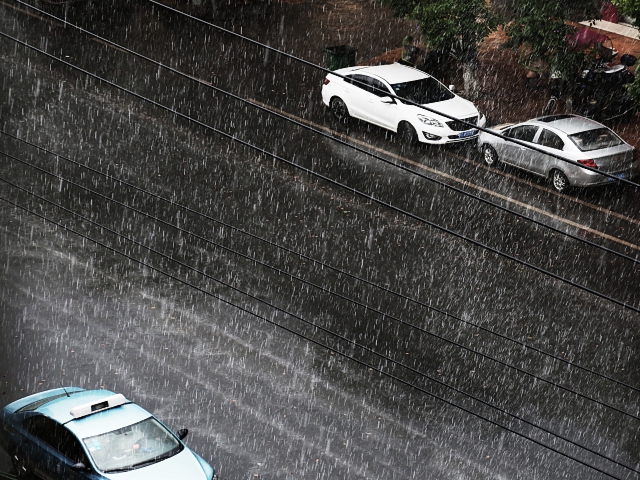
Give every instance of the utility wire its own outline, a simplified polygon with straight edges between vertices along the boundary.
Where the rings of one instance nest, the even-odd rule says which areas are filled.
[[[591,452],[597,454],[598,456],[599,454],[597,454],[597,452]],[[177,112],[174,112],[174,113],[179,114]],[[104,81],[104,79],[99,79]],[[606,474],[606,472],[601,472]],[[405,368],[409,368],[409,367],[405,367]],[[607,457],[603,457],[608,459]],[[85,72],[85,73],[88,73],[88,72]],[[13,203],[13,202],[10,202],[10,203]],[[559,437],[559,438],[562,438],[562,437]],[[614,461],[614,463],[617,463]],[[592,468],[595,468],[595,467],[592,467]],[[629,468],[629,467],[626,467],[626,468]],[[29,47],[27,44],[26,46],[28,46]],[[21,43],[20,41],[19,43]],[[21,209],[22,207],[20,207]],[[75,214],[75,212],[73,212]],[[374,351],[373,353],[375,353]],[[622,466],[624,466],[623,464]],[[66,62],[63,62],[66,63]],[[579,462],[582,463],[582,462]],[[255,148],[255,147],[254,147]],[[77,214],[76,214],[77,215]],[[274,307],[275,308],[275,307]],[[364,347],[363,347],[364,348]],[[355,359],[354,359],[355,360]],[[494,407],[495,408],[495,407]],[[584,447],[583,447],[584,448]],[[610,459],[609,459],[610,460]]]
[[[395,162],[389,160],[375,153],[345,141],[297,120],[215,86],[208,82],[203,81],[132,50],[71,23],[66,24],[105,43],[174,73],[187,79],[226,95],[235,100],[246,104],[291,123],[297,126],[376,159],[448,189],[500,210],[525,219],[534,224],[559,234],[640,265],[640,258],[635,258],[587,239],[582,238],[531,217],[525,216],[508,208],[469,192]],[[30,5],[20,0],[13,0],[19,3],[29,7],[38,12],[57,20],[63,21],[62,19]],[[498,134],[494,131],[489,131],[495,135],[506,140],[512,141],[513,139]],[[305,61],[314,67],[326,70],[321,67]],[[413,105],[423,108],[425,106],[414,103]],[[277,50],[276,51],[284,55],[289,55]],[[331,73],[344,78],[341,74]],[[406,102],[412,103],[405,99],[401,99]],[[632,184],[639,187],[640,184]],[[578,164],[581,168],[585,166]],[[297,60],[302,60],[292,57]]]
[[[636,473],[640,472],[607,456],[539,426],[505,410],[495,406],[461,390],[438,380],[417,370],[327,329],[228,284],[201,271],[120,233],[36,194],[5,179],[0,179],[7,184],[40,200],[54,206],[119,237],[205,277],[289,316],[290,316],[363,350],[463,395],[491,408],[504,415],[509,416],[524,424],[528,425],[621,467]],[[167,276],[201,292],[218,299],[251,315],[266,321],[305,340],[325,348],[359,364],[426,394],[488,422],[580,463],[612,478],[616,477],[596,467],[557,450],[486,417],[470,410],[394,375],[345,353],[268,319],[233,303],[162,270],[79,232],[7,199],[0,197],[0,199],[80,236],[96,244]]]
[[[371,286],[442,315],[490,334],[498,337],[567,365],[594,375],[640,393],[640,388],[632,386],[608,376],[569,361],[563,358],[511,338],[482,326],[469,321],[443,310],[366,279],[357,276],[282,245],[273,242],[265,238],[256,235],[186,206],[125,181],[59,154],[9,133],[0,130],[0,133],[61,159],[118,183],[196,215],[261,242],[277,248],[340,274]],[[206,239],[204,240],[222,248],[228,248]],[[242,255],[238,252],[229,249],[233,254]],[[16,158],[3,152],[1,153],[11,158]],[[296,278],[287,272],[283,274]],[[390,316],[388,313],[380,312],[385,316]],[[366,309],[372,308],[365,305]],[[264,264],[270,268],[277,269]]]
[[[366,310],[370,310],[384,318],[385,317],[437,339],[477,355],[562,390],[639,421],[640,417],[556,383],[486,354],[478,350],[468,347],[390,314],[384,312],[326,288],[252,257],[215,242],[184,228],[114,199],[59,175],[18,158],[0,150],[0,154],[31,168],[104,199],[164,225],[191,236],[208,244],[275,271],[279,274],[308,285],[330,295],[342,299]],[[100,224],[101,228],[107,228]]]
[[[4,37],[55,60],[113,87],[184,119],[194,123],[225,137],[300,170],[310,175],[340,187],[356,195],[402,214],[412,219],[430,226],[476,246],[542,274],[591,294],[634,312],[640,313],[640,308],[597,291],[591,288],[566,278],[537,266],[459,233],[448,229],[422,217],[395,206],[385,201],[351,187],[296,163],[267,150],[235,136],[199,121],[178,111],[123,87],[57,57],[22,41],[1,31],[0,36]]]
[[[476,129],[490,134],[540,153],[554,157],[566,163],[574,165],[600,174],[610,178],[633,186],[639,188],[640,184],[631,181],[627,179],[621,179],[613,175],[578,163],[579,162],[569,160],[554,153],[543,150],[539,148],[516,139],[504,136],[493,130],[485,128],[455,117],[451,115],[414,102],[386,91],[373,87],[378,91],[384,93],[385,95],[408,104],[462,123],[471,128]],[[161,3],[155,0],[146,0],[150,3],[191,19],[252,44],[269,50],[273,52],[327,73],[334,75],[343,79],[347,79],[347,77],[303,59],[265,44],[188,14],[177,9]],[[364,86],[369,86],[364,83],[359,81],[354,82]],[[13,0],[18,2],[22,3],[22,0]]]
[[[543,351],[527,345],[522,342],[519,342],[510,338],[497,333],[479,326],[470,322],[465,321],[460,319],[459,320],[474,326],[488,332],[519,344],[526,348],[530,348],[534,350],[543,354],[548,355],[557,360],[561,361],[570,365],[584,370],[590,373],[594,374],[611,381],[631,389],[638,390],[637,388],[618,381],[610,377],[603,375],[599,373],[572,363],[566,360],[556,356],[548,354],[548,353]],[[177,115],[182,116],[186,118],[191,118],[184,115],[167,108],[167,107],[160,105],[153,101],[134,93],[127,90],[99,77],[89,72],[85,72],[81,69],[50,55],[45,52],[41,52],[44,54],[71,66],[73,68],[78,69],[89,75],[96,77],[101,80],[111,84],[115,86],[120,89],[132,94],[133,95],[151,102],[160,107],[169,110]],[[623,306],[628,306],[626,307],[633,309],[631,310],[638,311],[633,307],[629,306],[609,297],[603,295],[598,292],[592,292],[599,296],[600,296],[606,299],[612,300],[613,302]],[[212,127],[207,126],[196,120],[192,119],[191,120],[224,135],[230,138],[230,135],[223,132],[217,130]],[[1,35],[11,38],[15,41],[17,41],[30,48],[34,48],[18,40],[12,38],[5,34]],[[244,144],[252,147],[253,148],[258,148],[247,143],[234,138],[234,139],[239,141]],[[451,233],[455,233],[441,227],[435,226],[438,228],[445,231]],[[451,315],[446,312],[439,311],[442,313],[453,318],[457,317]],[[436,311],[438,310],[426,304],[421,304]],[[533,266],[533,268],[537,270],[543,272],[547,272],[537,267]],[[343,185],[333,181],[332,182],[342,186]],[[582,288],[578,284],[574,284],[579,288]],[[417,219],[422,221],[419,217],[413,217]],[[432,225],[429,221],[423,220],[424,221]],[[380,203],[377,199],[372,199],[377,202]],[[525,261],[523,265],[529,265]],[[523,262],[519,260],[515,259],[517,262]],[[478,243],[472,240],[471,239],[472,243]],[[291,164],[290,162],[286,161],[287,163]],[[548,272],[548,274],[555,275]],[[378,286],[379,289],[383,287]],[[350,189],[350,187],[344,187]],[[587,289],[588,292],[591,289]],[[395,208],[394,206],[390,208]],[[462,238],[466,237],[460,236]],[[295,253],[299,255],[296,251]],[[508,256],[506,257],[513,258]],[[503,256],[507,254],[503,254]],[[292,165],[296,166],[295,164]]]

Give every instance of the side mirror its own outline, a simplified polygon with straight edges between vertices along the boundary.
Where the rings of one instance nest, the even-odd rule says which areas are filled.
[[[184,428],[179,430],[178,430],[177,434],[180,440],[183,440],[188,434],[188,429]]]
[[[449,85],[449,87],[448,87],[450,91],[454,92],[455,90],[455,86],[453,85]]]
[[[80,471],[87,470],[87,468],[83,462],[80,462],[73,464],[70,468],[75,471]]]
[[[380,97],[380,102],[387,104],[394,104],[395,102],[396,101],[392,98],[388,96],[383,96],[385,97]]]

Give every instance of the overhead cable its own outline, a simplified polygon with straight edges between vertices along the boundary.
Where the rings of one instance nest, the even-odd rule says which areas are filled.
[[[567,365],[607,380],[640,393],[640,388],[630,385],[608,376],[575,363],[563,358],[497,332],[457,316],[445,310],[440,309],[415,298],[411,297],[343,270],[255,234],[227,223],[162,196],[84,164],[23,139],[0,129],[0,133],[61,159],[130,188],[184,210],[256,240],[269,245],[331,270],[335,272],[371,286],[442,315],[490,334],[498,337]],[[238,252],[230,249],[234,254],[243,255]],[[382,311],[381,315],[391,316]],[[219,244],[211,242],[215,245],[224,248]],[[282,273],[288,275],[294,277],[288,272]],[[1,152],[5,155],[15,158],[5,153]],[[270,268],[276,268],[264,264]],[[369,310],[371,307],[365,305]]]
[[[173,68],[105,38],[74,24],[69,23],[68,26],[72,27],[105,43],[151,63],[199,84],[224,94],[235,100],[246,104],[291,123],[297,126],[376,159],[448,189],[505,212],[525,219],[534,224],[582,243],[607,252],[634,263],[640,264],[640,258],[635,258],[582,237],[570,233],[531,217],[525,216],[511,209],[427,175],[423,173],[387,159],[382,156],[336,137],[288,116],[225,90]],[[20,0],[13,0],[57,20],[62,19],[30,5]],[[323,68],[314,64],[309,63],[317,68]],[[512,139],[495,134],[508,140]],[[275,50],[284,55],[289,55],[282,52]],[[424,107],[418,104],[413,104],[419,107]],[[401,99],[410,103],[407,99]],[[632,184],[639,187],[640,184]]]
[[[54,224],[98,245],[137,263],[160,273],[202,293],[213,297],[244,312],[256,317],[312,343],[327,349],[370,369],[454,407],[553,451],[612,478],[618,478],[595,466],[578,459],[547,445],[540,441],[518,432],[487,417],[455,403],[399,377],[347,354],[340,350],[332,347],[287,327],[227,300],[222,297],[197,286],[141,260],[135,258],[102,242],[98,241],[67,226],[5,198],[0,197],[4,201]],[[621,467],[632,471],[636,473],[640,472],[607,456],[539,426],[480,399],[459,389],[438,380],[349,339],[252,295],[208,274],[175,259],[144,244],[111,229],[45,198],[38,195],[33,192],[5,179],[0,179],[5,183],[73,215],[84,221],[95,225],[103,230],[111,233],[166,259],[214,281],[289,316],[300,320],[307,324],[332,335],[350,344],[430,380],[487,406],[522,423],[533,427],[547,434],[557,438]]]
[[[60,175],[20,159],[0,150],[0,154],[45,174],[110,202],[114,203],[131,211],[209,244],[277,272],[278,274],[287,276],[295,280],[308,285],[330,295],[334,296],[389,319],[462,349],[528,376],[562,390],[636,420],[640,420],[638,416],[605,403],[562,385],[556,383],[486,354],[480,351],[466,346],[395,316],[333,291],[327,288],[275,267],[255,258],[237,251],[206,238],[198,234],[136,208],[70,180]],[[101,224],[100,228],[107,228]]]
[[[555,158],[565,163],[571,164],[579,167],[627,184],[640,188],[640,184],[631,181],[627,179],[622,179],[616,176],[565,158],[557,154],[539,148],[533,145],[525,143],[520,140],[504,136],[493,130],[479,126],[451,115],[398,96],[389,92],[375,89],[385,93],[385,95],[408,104],[461,123],[473,128],[490,134],[504,140]],[[216,29],[224,33],[269,50],[273,52],[327,73],[334,75],[343,79],[347,79],[347,77],[316,64],[270,46],[214,24],[188,14],[170,6],[161,3],[155,0],[147,0],[148,2],[199,22]],[[357,83],[371,87],[362,82],[355,81]],[[13,0],[22,3],[22,0]]]

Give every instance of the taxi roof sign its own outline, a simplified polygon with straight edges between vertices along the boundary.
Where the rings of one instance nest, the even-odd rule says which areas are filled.
[[[76,419],[107,409],[123,405],[130,402],[121,394],[117,394],[95,401],[74,407],[70,411],[70,415]]]

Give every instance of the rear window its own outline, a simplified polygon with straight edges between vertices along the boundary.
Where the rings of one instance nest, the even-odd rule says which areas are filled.
[[[591,151],[600,149],[604,149],[620,145],[623,143],[622,139],[615,134],[614,132],[607,128],[600,128],[598,129],[590,130],[568,136],[581,151]]]

